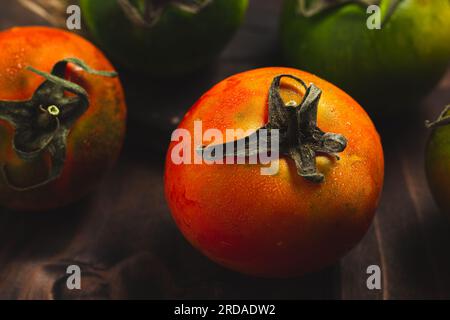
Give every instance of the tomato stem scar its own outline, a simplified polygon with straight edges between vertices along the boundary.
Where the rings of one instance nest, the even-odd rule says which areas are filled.
[[[53,105],[52,105],[48,107],[47,106],[47,110],[49,113],[50,114],[54,116],[58,116],[60,112],[59,108],[57,106]]]
[[[296,107],[297,105],[296,101],[292,100],[288,101],[285,105],[287,107]]]

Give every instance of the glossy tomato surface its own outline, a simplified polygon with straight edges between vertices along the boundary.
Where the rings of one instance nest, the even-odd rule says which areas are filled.
[[[256,130],[268,122],[268,94],[273,78],[279,75],[286,74],[297,76],[307,83],[313,83],[323,91],[318,108],[318,125],[323,131],[344,134],[349,144],[338,160],[323,156],[317,157],[318,168],[325,176],[324,183],[313,183],[298,175],[293,160],[282,156],[279,161],[279,172],[274,175],[261,175],[261,164],[212,164],[175,164],[172,160],[172,151],[179,142],[173,141],[168,150],[165,171],[165,192],[174,220],[190,243],[219,264],[247,274],[270,277],[283,277],[296,276],[322,268],[334,262],[356,244],[367,231],[377,207],[383,183],[384,171],[384,158],[379,136],[368,115],[351,97],[330,83],[303,71],[287,68],[262,68],[235,75],[221,82],[205,93],[188,112],[180,124],[179,129],[185,129],[193,135],[194,121],[202,120],[203,132],[214,127],[224,133],[226,129]],[[298,104],[305,92],[299,84],[288,79],[282,79],[281,95],[285,101],[295,100]]]
[[[186,74],[204,66],[212,61],[221,51],[241,24],[248,5],[248,0],[202,0],[194,2],[175,0],[151,1],[133,0],[129,2],[143,18],[150,7],[157,6],[154,14],[160,16],[148,26],[135,23],[128,18],[120,4],[115,0],[104,0],[100,1],[82,0],[81,5],[83,15],[91,33],[99,44],[111,57],[130,69],[147,73],[154,76],[173,76]],[[185,9],[183,5],[199,3],[208,3],[197,12]]]
[[[443,126],[437,127],[433,130],[429,139],[426,152],[426,171],[429,184],[434,197],[440,207],[445,213],[450,214],[450,124],[448,124]],[[450,117],[450,111],[447,112],[447,117]]]
[[[67,137],[66,157],[62,172],[57,179],[43,186],[25,191],[13,190],[2,176],[0,183],[0,205],[15,209],[35,211],[59,207],[70,203],[91,192],[102,176],[111,168],[119,154],[124,139],[126,111],[122,87],[118,78],[110,78],[89,74],[80,68],[69,63],[66,68],[65,79],[78,84],[87,91],[89,99],[89,107],[73,125]],[[56,63],[67,58],[76,58],[83,61],[92,68],[98,70],[113,71],[113,67],[99,50],[86,40],[74,34],[57,29],[42,27],[19,27],[0,32],[0,101],[25,101],[30,99],[45,79],[25,68],[30,67],[49,73]],[[16,186],[25,186],[36,185],[47,178],[50,168],[50,156],[48,150],[32,161],[24,161],[11,146],[15,130],[9,122],[0,119],[0,161],[3,166],[8,165],[9,178]]]
[[[429,91],[443,75],[450,61],[450,2],[446,0],[405,0],[401,1],[379,0],[381,29],[368,29],[367,22],[374,12],[367,13],[367,7],[352,1],[344,5],[334,7],[311,16],[305,16],[299,13],[300,0],[285,0],[281,21],[281,35],[283,52],[288,65],[306,70],[326,79],[342,88],[356,99],[377,112],[387,113],[386,111],[396,112],[403,110]],[[392,14],[387,13],[392,6]]]

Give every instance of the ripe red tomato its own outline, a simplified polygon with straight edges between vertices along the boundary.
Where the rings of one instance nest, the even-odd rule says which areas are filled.
[[[269,121],[268,102],[277,100],[272,88],[279,75],[295,76],[307,83],[313,83],[306,92],[300,82],[286,76],[280,79],[279,93],[282,99],[282,105],[299,107],[300,103],[318,101],[317,127],[313,132],[315,137],[304,135],[304,131],[295,136],[304,142],[303,148],[316,141],[326,141],[318,146],[323,148],[334,141],[343,142],[336,150],[341,151],[348,144],[337,160],[332,156],[317,152],[315,157],[318,176],[306,164],[298,173],[299,168],[289,155],[280,156],[278,173],[274,175],[261,175],[262,164],[177,164],[172,159],[180,143],[172,140],[167,153],[165,172],[165,194],[175,222],[190,243],[213,260],[226,267],[251,275],[274,277],[296,276],[319,269],[334,262],[356,244],[367,231],[379,201],[384,175],[384,158],[379,136],[368,115],[351,97],[330,83],[303,71],[287,68],[263,68],[235,75],[219,83],[201,97],[185,116],[178,128],[194,134],[194,121],[201,120],[203,132],[214,127],[224,134],[227,129],[257,130],[269,122],[274,126],[275,118]],[[312,96],[313,88],[321,88],[322,94],[319,100],[302,99],[308,92],[308,97]],[[344,136],[345,138],[326,140],[331,135],[323,132],[329,132]],[[193,158],[197,148],[192,145],[190,157]],[[300,122],[313,123],[308,119],[300,118]],[[204,140],[203,144],[212,143]]]
[[[0,196],[0,204],[13,209],[34,211],[54,208],[68,204],[90,192],[104,174],[114,163],[122,146],[125,130],[126,109],[123,92],[119,79],[112,73],[102,71],[113,71],[113,67],[98,49],[81,37],[61,30],[43,27],[21,27],[0,32],[0,132],[0,163],[1,167]]]

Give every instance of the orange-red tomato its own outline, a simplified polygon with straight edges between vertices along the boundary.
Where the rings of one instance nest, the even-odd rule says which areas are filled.
[[[318,170],[324,174],[325,180],[321,183],[314,183],[298,175],[294,161],[284,155],[279,158],[279,172],[274,175],[261,175],[262,164],[176,164],[172,159],[172,152],[179,142],[174,141],[169,145],[165,170],[165,192],[174,220],[190,243],[210,258],[222,265],[240,272],[257,276],[278,277],[298,276],[324,267],[334,262],[356,244],[366,232],[376,210],[382,188],[384,175],[384,158],[379,136],[367,113],[348,95],[333,85],[313,75],[299,70],[287,68],[263,68],[235,75],[221,82],[204,94],[185,116],[178,128],[194,133],[194,121],[202,120],[203,132],[214,127],[224,133],[226,129],[259,129],[268,122],[268,103],[269,87],[276,76],[283,74],[293,75],[320,88],[323,92],[318,107],[318,127],[324,131],[342,134],[347,138],[347,146],[338,160],[322,155],[316,157]],[[280,94],[284,102],[293,100],[299,103],[305,93],[299,83],[287,78],[282,78]],[[198,150],[193,145],[191,157]]]
[[[83,61],[94,70],[114,71],[113,67],[100,51],[88,41],[74,34],[57,29],[42,27],[19,27],[0,32],[0,95],[2,118],[0,122],[0,162],[3,168],[7,167],[7,178],[4,173],[0,179],[0,205],[15,209],[24,210],[41,210],[53,208],[68,204],[88,193],[115,161],[121,149],[125,132],[126,109],[122,87],[117,77],[108,77],[90,74],[75,64],[69,62],[62,72],[64,79],[76,84],[88,93],[89,107],[68,127],[69,131],[66,140],[65,150],[61,147],[61,152],[65,157],[61,172],[55,179],[38,187],[27,189],[27,187],[38,185],[47,179],[52,167],[51,154],[55,149],[44,148],[39,156],[33,155],[32,159],[23,159],[15,148],[13,142],[18,131],[11,122],[4,119],[5,109],[9,106],[5,101],[10,102],[19,108],[24,106],[24,101],[30,101],[40,86],[47,79],[27,69],[31,67],[49,74],[58,62],[68,58],[75,58]],[[45,112],[54,102],[41,98],[40,106],[34,105],[29,114],[40,111],[42,130],[34,128],[35,123],[23,123],[21,129],[28,126],[33,128],[31,137],[19,138],[22,144],[27,144],[28,149],[34,143],[30,139],[48,129],[45,125],[52,118]],[[61,126],[64,122],[66,107],[57,106],[52,109],[55,115],[60,112],[58,120]],[[64,97],[75,98],[74,93],[64,92]]]

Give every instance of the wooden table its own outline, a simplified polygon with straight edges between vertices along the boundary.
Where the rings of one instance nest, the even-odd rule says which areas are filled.
[[[384,191],[380,206],[369,232],[359,244],[337,264],[323,271],[300,278],[287,280],[271,280],[248,277],[224,269],[211,262],[190,246],[181,235],[172,220],[164,199],[162,178],[164,155],[173,129],[179,119],[200,95],[215,83],[232,74],[257,67],[283,64],[277,51],[277,19],[279,8],[279,0],[252,1],[245,23],[214,66],[181,82],[174,95],[168,94],[165,81],[153,82],[152,101],[142,96],[142,92],[148,92],[149,80],[141,76],[121,73],[126,90],[130,113],[129,128],[125,149],[115,170],[108,176],[95,196],[71,207],[40,214],[29,214],[4,211],[0,213],[0,298],[12,299],[21,298],[214,298],[357,299],[450,298],[450,224],[447,215],[437,209],[428,190],[423,168],[423,156],[427,133],[423,125],[424,119],[434,119],[440,108],[450,101],[450,71],[433,93],[401,119],[385,119],[376,123],[383,138],[386,161],[386,175]],[[0,29],[16,25],[47,24],[47,22],[28,12],[15,1],[1,0]],[[68,291],[65,287],[65,271],[68,264],[81,265],[83,290]],[[373,264],[380,265],[382,272],[382,290],[369,291],[366,286],[366,268]],[[401,122],[401,128],[394,128],[394,121]]]

